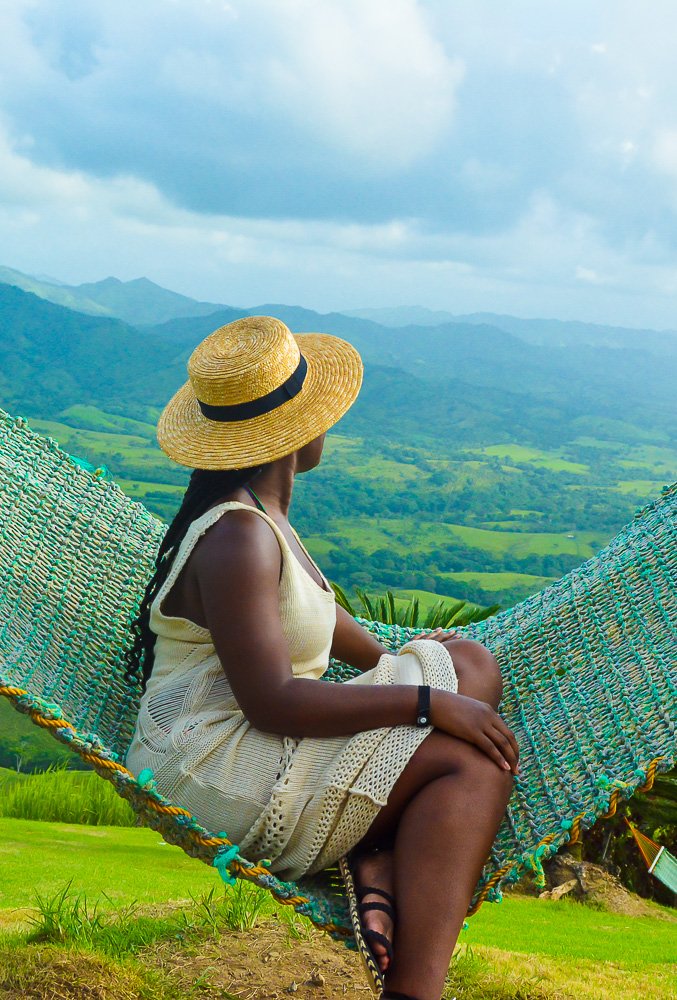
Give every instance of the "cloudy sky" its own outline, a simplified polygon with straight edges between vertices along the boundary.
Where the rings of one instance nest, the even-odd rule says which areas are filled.
[[[324,310],[414,304],[460,312],[483,310],[677,329],[677,6],[670,0],[472,0],[10,0],[0,4],[0,263],[77,284],[113,274],[125,280],[143,275],[191,296],[240,305],[282,301]]]

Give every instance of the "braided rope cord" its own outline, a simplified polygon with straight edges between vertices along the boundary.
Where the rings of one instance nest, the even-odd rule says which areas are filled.
[[[106,478],[105,466],[95,469],[63,451],[53,439],[32,432],[24,419],[0,412],[0,696],[82,757],[130,803],[143,822],[190,855],[216,867],[226,881],[239,876],[269,890],[280,903],[292,906],[334,937],[352,945],[352,932],[345,895],[334,868],[295,884],[277,879],[264,862],[244,859],[225,833],[206,831],[188,811],[162,797],[149,776],[135,778],[123,765],[141,693],[124,682],[124,651],[165,525]],[[552,586],[497,616],[461,629],[463,635],[483,642],[498,658],[506,687],[501,711],[521,743],[521,776],[469,910],[473,914],[486,899],[500,899],[501,887],[529,870],[543,883],[542,860],[565,843],[574,843],[599,817],[612,817],[623,799],[651,788],[656,774],[669,769],[675,762],[675,641],[677,637],[677,550],[675,525],[677,483],[641,510],[604,550]],[[396,650],[421,630],[357,619],[389,649]],[[357,671],[333,660],[323,680],[341,683]]]

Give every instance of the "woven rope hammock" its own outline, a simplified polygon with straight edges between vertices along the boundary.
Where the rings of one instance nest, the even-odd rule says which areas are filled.
[[[337,938],[353,941],[343,884],[334,868],[295,884],[279,881],[259,858],[244,859],[224,831],[206,831],[184,808],[163,798],[144,774],[137,779],[123,766],[141,692],[124,684],[123,653],[166,526],[98,470],[60,450],[56,441],[29,430],[26,420],[0,411],[0,694],[80,755],[131,804],[143,822],[193,856],[217,868],[226,881],[240,876],[262,886]],[[487,898],[499,899],[501,882],[513,882],[528,868],[542,884],[542,860],[564,843],[578,841],[582,829],[615,812],[618,800],[651,787],[656,771],[667,771],[675,762],[677,650],[677,483],[641,510],[605,549],[558,582],[503,613],[463,629],[461,634],[482,641],[498,657],[506,688],[501,710],[521,746],[521,776],[473,899],[471,913]],[[419,631],[357,619],[394,651]],[[357,672],[333,660],[325,679],[339,683]]]
[[[624,817],[626,823],[629,828],[647,866],[649,873],[653,875],[673,892],[677,894],[677,858],[670,854],[665,847],[654,841],[641,832],[631,821]]]

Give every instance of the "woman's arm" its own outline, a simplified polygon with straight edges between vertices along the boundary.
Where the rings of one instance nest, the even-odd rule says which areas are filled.
[[[244,511],[233,510],[208,529],[209,540],[201,539],[195,547],[195,569],[205,618],[212,640],[237,702],[249,722],[260,730],[295,737],[328,737],[348,735],[377,728],[415,724],[418,697],[416,685],[344,685],[294,677],[279,612],[280,547],[272,530],[262,519]],[[489,706],[475,700],[434,688],[431,692],[431,720],[446,731],[458,728],[460,737],[475,742],[474,735],[496,741],[500,732],[510,733],[501,719]],[[504,755],[492,741],[493,755]]]
[[[381,644],[342,607],[336,604],[336,625],[331,650],[331,656],[364,672],[376,666],[381,655],[391,651]],[[416,639],[430,639],[442,642],[458,635],[457,630],[453,629],[449,631],[438,628],[428,633],[416,635]]]
[[[337,602],[336,609],[336,625],[331,650],[331,656],[364,672],[376,666],[381,655],[390,651],[381,644],[342,607]]]

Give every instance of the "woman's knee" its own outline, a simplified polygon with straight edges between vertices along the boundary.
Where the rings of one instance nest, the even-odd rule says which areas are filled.
[[[500,796],[505,794],[506,802],[512,787],[512,776],[499,768],[487,755],[471,744],[438,730],[433,730],[414,753],[392,788],[387,804],[380,811],[362,842],[364,848],[386,843],[394,834],[404,809],[423,788],[440,778],[453,777],[461,781],[466,781],[473,787]]]
[[[486,769],[493,776],[492,768],[500,775],[504,772],[484,753],[472,744],[439,730],[433,730],[413,754],[393,789],[397,789],[400,783],[405,786],[409,797],[437,778],[449,776],[481,776]]]
[[[493,708],[497,708],[503,694],[503,683],[499,665],[493,653],[480,642],[468,639],[450,639],[445,644],[453,660],[458,680],[460,693],[488,702]]]

